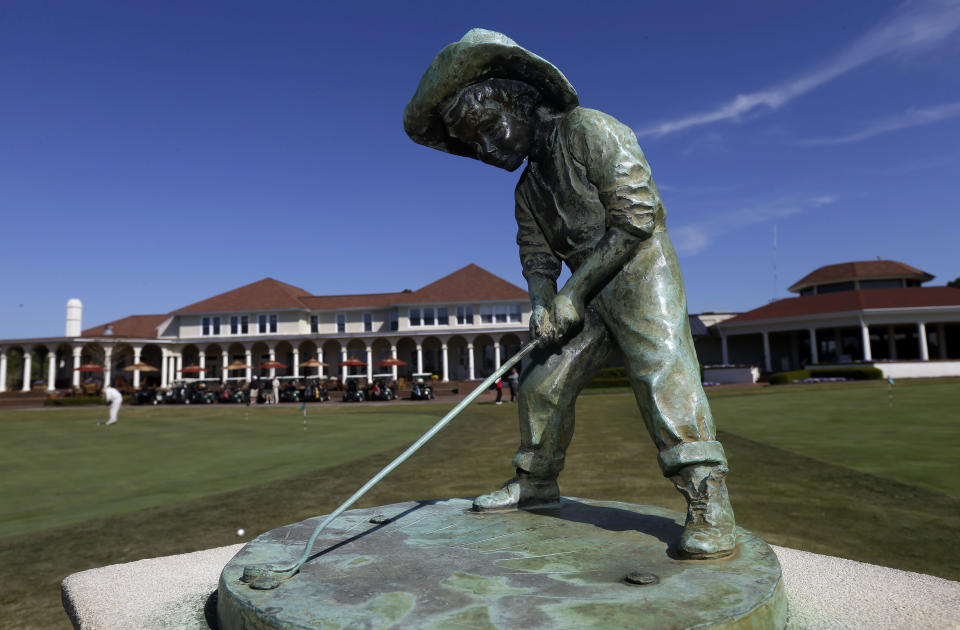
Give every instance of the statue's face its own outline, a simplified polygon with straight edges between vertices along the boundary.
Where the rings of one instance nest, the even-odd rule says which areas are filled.
[[[477,159],[494,166],[510,171],[517,170],[529,153],[533,135],[533,130],[530,121],[516,113],[515,108],[508,104],[489,101],[484,103],[468,102],[464,103],[457,121],[447,127],[452,136],[474,148]]]

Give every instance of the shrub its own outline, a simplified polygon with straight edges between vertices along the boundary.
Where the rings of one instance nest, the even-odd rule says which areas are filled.
[[[832,368],[796,370],[772,374],[769,382],[773,385],[787,384],[812,378],[842,378],[850,380],[878,380],[883,378],[883,374],[880,369],[873,367],[853,367],[849,368]]]
[[[67,406],[90,405],[106,405],[105,400],[99,396],[70,396],[68,397],[49,397],[44,400],[44,406]],[[123,403],[130,403],[131,397],[129,396],[123,396]]]
[[[792,370],[794,371],[783,372],[772,374],[769,379],[770,385],[776,385],[789,384],[798,380],[803,380],[811,376],[810,370]]]
[[[839,368],[817,369],[810,370],[810,377],[841,377],[853,380],[879,380],[884,377],[881,369],[873,367],[853,367],[851,368]]]

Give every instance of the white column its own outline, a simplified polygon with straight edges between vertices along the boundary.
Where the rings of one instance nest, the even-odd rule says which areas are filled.
[[[56,352],[55,351],[48,351],[47,391],[51,392],[55,390],[56,366]]]
[[[294,346],[292,350],[293,364],[292,368],[293,370],[293,378],[300,378],[299,367],[299,348]]]
[[[346,384],[348,372],[348,367],[344,365],[341,371],[341,382]],[[341,346],[341,363],[347,361],[348,355],[346,346]]]
[[[499,369],[501,364],[500,349],[500,345],[499,341],[495,341],[493,345],[494,351],[494,366],[495,370]]]
[[[769,333],[765,329],[762,333],[763,342],[764,362],[765,370],[768,372],[772,372],[772,362],[769,339]]]
[[[816,332],[815,328],[808,329],[810,349],[811,351],[811,364],[818,364],[819,362],[817,341]]]
[[[398,381],[398,366],[394,365],[391,369],[392,373],[392,377],[393,381]],[[393,359],[397,359],[397,346],[392,344],[391,349],[391,356]]]
[[[893,325],[888,325],[887,328],[888,348],[889,358],[893,360],[897,359],[896,347],[895,328]]]
[[[182,372],[183,364],[182,366],[183,357],[181,352],[178,350],[174,356],[174,373],[173,380],[178,380],[182,379]]]
[[[168,352],[165,348],[161,348],[161,382],[160,380],[161,387],[168,387],[168,373],[169,359]]]
[[[324,353],[322,347],[318,345],[317,350],[317,358],[319,362],[324,362]],[[318,366],[318,378],[322,379],[325,378],[325,373],[324,366]]]
[[[199,372],[199,378],[203,380],[206,376],[205,370],[206,366],[206,360],[205,349],[199,351],[199,367],[201,368],[201,372]]]
[[[937,329],[938,355],[940,359],[947,359],[947,350],[945,334],[945,323],[939,323]]]
[[[107,386],[112,384],[112,360],[113,346],[106,346],[104,349],[104,381],[103,385]]]
[[[133,360],[134,364],[139,363],[141,358],[142,348],[141,346],[133,346]],[[140,370],[136,368],[133,372],[133,384],[134,388],[139,388],[140,384]]]
[[[0,348],[0,392],[5,392],[7,385],[7,355],[5,349]]]
[[[467,344],[468,362],[468,379],[472,381],[475,377],[474,347],[472,342]]]
[[[81,364],[82,347],[72,347],[73,361],[73,368],[72,383],[73,387],[78,388],[80,383],[80,373],[77,369]]]
[[[372,347],[369,343],[366,347],[367,379],[368,383],[372,383],[373,377],[373,362]]]
[[[417,373],[423,373],[423,363],[422,344],[418,342],[416,345],[417,361]]]
[[[927,342],[927,337],[925,323],[923,322],[918,322],[918,340],[921,360],[925,361],[929,361],[929,356]]]
[[[222,360],[221,377],[221,382],[226,383],[228,375],[228,371],[227,368],[229,364],[229,355],[228,351],[222,351],[221,362]]]
[[[448,345],[444,342],[441,346],[442,368],[442,382],[449,382],[449,378]]]
[[[32,353],[28,350],[24,350],[23,353],[22,369],[23,377],[23,382],[21,391],[29,391],[30,387],[30,376],[32,369]]]
[[[729,365],[729,357],[727,335],[721,331],[721,346],[722,364]]]
[[[272,362],[276,360],[275,347],[271,346],[269,349],[269,360]],[[272,379],[276,376],[276,368],[270,368],[269,373],[269,378]]]
[[[869,327],[861,317],[860,323],[861,333],[861,340],[863,351],[863,361],[872,361],[872,351],[870,339]]]
[[[249,347],[245,347],[245,364],[250,367],[245,368],[245,380],[249,383],[252,379],[252,349]]]

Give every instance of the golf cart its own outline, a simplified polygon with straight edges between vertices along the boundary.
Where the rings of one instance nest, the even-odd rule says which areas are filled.
[[[432,383],[432,373],[415,373],[411,375],[412,384],[411,399],[416,400],[429,400],[435,398]]]
[[[343,396],[343,402],[358,402],[365,401],[366,399],[365,393],[358,383],[358,379],[366,377],[364,376],[348,376]]]

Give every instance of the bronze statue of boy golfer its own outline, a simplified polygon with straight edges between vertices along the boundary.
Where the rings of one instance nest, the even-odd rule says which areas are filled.
[[[577,93],[557,68],[500,33],[475,28],[458,41],[445,47],[431,63],[405,110],[404,129],[415,142],[512,171],[528,161],[516,188],[517,243],[533,306],[531,333],[543,346],[524,367],[519,394],[521,445],[513,460],[517,474],[500,489],[477,498],[472,506],[479,511],[548,507],[560,501],[557,480],[573,435],[575,398],[618,347],[622,352],[641,415],[658,449],[661,470],[688,500],[687,522],[677,548],[689,558],[715,558],[730,554],[736,546],[735,522],[724,481],[728,468],[703,389],[689,326],[681,271],[665,227],[665,211],[636,137],[628,127],[599,111],[579,107]],[[556,283],[564,261],[573,275],[558,292]]]

